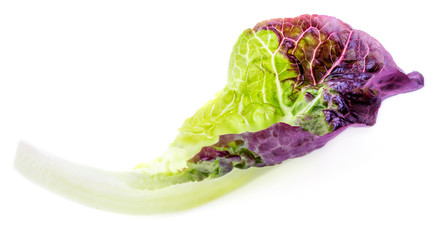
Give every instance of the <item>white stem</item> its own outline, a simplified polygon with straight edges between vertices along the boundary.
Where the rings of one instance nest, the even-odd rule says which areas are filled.
[[[220,196],[240,186],[261,173],[262,169],[234,170],[225,176],[215,179],[207,179],[201,182],[194,182],[179,184],[156,190],[146,190],[135,187],[140,173],[134,171],[116,172],[102,170],[74,163],[49,154],[39,150],[27,143],[20,142],[17,151],[15,162],[16,169],[28,179],[54,192],[77,202],[96,208],[116,212],[134,214],[149,214],[181,210],[191,208],[207,202]]]

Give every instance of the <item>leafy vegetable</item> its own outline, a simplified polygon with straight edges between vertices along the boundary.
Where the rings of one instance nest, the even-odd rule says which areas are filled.
[[[185,121],[176,139],[162,156],[151,162],[138,165],[133,171],[121,172],[109,172],[75,164],[44,153],[25,143],[20,143],[15,164],[19,171],[32,180],[54,191],[78,201],[99,208],[115,211],[134,213],[148,213],[178,210],[195,206],[215,198],[247,181],[257,171],[252,169],[278,164],[287,159],[302,156],[320,147],[351,125],[374,125],[381,100],[397,94],[417,90],[423,86],[423,76],[417,72],[405,74],[397,66],[388,52],[372,37],[332,17],[316,15],[305,15],[294,18],[276,19],[260,22],[252,29],[245,30],[235,44],[231,55],[227,85],[214,99],[203,106],[190,118]]]

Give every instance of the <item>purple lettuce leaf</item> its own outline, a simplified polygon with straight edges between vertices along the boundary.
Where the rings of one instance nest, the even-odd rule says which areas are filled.
[[[45,153],[25,143],[20,144],[17,151],[15,166],[24,175],[33,181],[60,194],[95,207],[117,211],[127,211],[132,213],[177,210],[195,206],[215,198],[247,181],[251,171],[229,173],[235,169],[257,168],[280,164],[285,160],[302,156],[320,148],[350,126],[370,126],[375,124],[379,108],[384,99],[399,94],[417,90],[425,85],[423,76],[417,72],[405,74],[395,63],[391,56],[378,41],[366,33],[352,28],[347,24],[333,17],[318,15],[304,15],[294,18],[274,19],[261,22],[252,29],[247,29],[241,34],[232,51],[227,86],[183,124],[176,139],[162,156],[148,163],[140,164],[134,171],[115,172],[79,165]],[[219,178],[212,181],[205,181],[201,183],[179,184],[201,181],[207,178]]]

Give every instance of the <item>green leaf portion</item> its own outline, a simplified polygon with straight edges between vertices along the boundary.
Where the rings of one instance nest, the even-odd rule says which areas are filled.
[[[323,96],[327,89],[326,87],[320,87],[319,89],[315,88],[302,89],[296,100],[294,105],[292,109],[293,118],[291,124],[295,126],[301,126],[305,130],[319,135],[323,135],[330,132],[329,125],[325,120],[325,116],[322,110],[329,109],[328,102],[325,101]],[[337,107],[333,105],[329,107]]]

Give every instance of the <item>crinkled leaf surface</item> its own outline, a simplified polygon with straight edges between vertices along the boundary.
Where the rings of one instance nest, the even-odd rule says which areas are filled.
[[[423,76],[417,72],[406,74],[398,68],[390,55],[376,39],[361,31],[355,30],[345,23],[333,17],[317,15],[304,15],[294,18],[274,19],[258,23],[254,28],[245,30],[238,39],[231,54],[227,85],[216,97],[201,108],[190,118],[185,121],[176,139],[170,146],[168,151],[154,161],[138,165],[135,171],[117,176],[118,180],[130,187],[140,191],[149,191],[153,195],[167,189],[172,185],[184,187],[187,182],[199,182],[197,186],[203,186],[214,178],[218,179],[217,186],[234,185],[227,190],[233,189],[238,181],[233,180],[233,184],[225,182],[232,169],[242,169],[274,165],[288,159],[301,156],[321,147],[347,127],[353,125],[374,125],[381,100],[397,94],[417,90],[423,86]],[[185,203],[169,209],[180,209],[195,205],[196,197],[185,195]],[[19,155],[19,167],[26,161],[26,155]],[[205,186],[202,191],[213,198],[218,195],[207,193]],[[107,203],[105,208],[111,209],[114,204]],[[206,197],[196,202],[200,203],[210,199]],[[82,198],[81,202],[91,202]]]
[[[307,134],[312,137],[306,138],[306,153],[321,146],[343,127],[353,124],[371,125],[375,123],[378,110],[383,99],[396,94],[415,90],[423,86],[423,77],[417,71],[406,75],[396,65],[390,55],[379,42],[364,32],[353,29],[348,25],[333,17],[314,15],[304,15],[296,18],[275,19],[262,22],[242,33],[235,45],[231,56],[227,85],[216,98],[205,105],[192,117],[187,119],[180,130],[180,134],[160,161],[175,163],[175,155],[170,152],[184,153],[185,158],[181,158],[181,164],[175,169],[168,169],[186,177],[180,170],[190,171],[195,178],[189,180],[200,180],[206,177],[221,176],[230,171],[233,167],[244,168],[269,165],[282,162],[268,158],[259,151],[270,152],[269,156],[282,155],[283,160],[297,156],[288,152],[287,148],[274,139],[285,137],[279,133],[273,138],[266,132],[277,132],[280,128],[292,138],[288,141],[295,141],[293,135]],[[259,136],[259,130],[266,139],[260,148],[249,147],[254,145],[252,136]],[[228,142],[223,134],[234,134],[234,141]],[[298,137],[296,141],[305,141]]]

